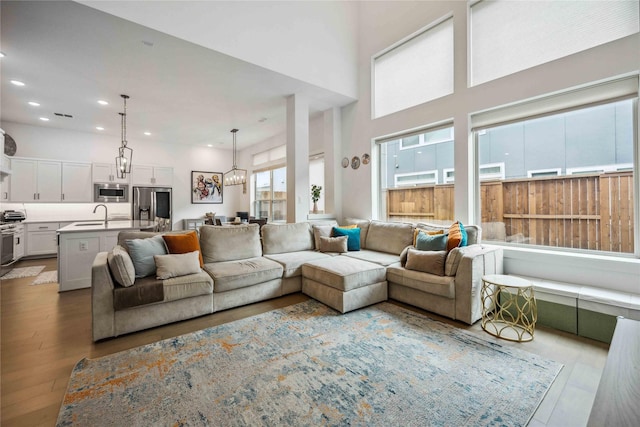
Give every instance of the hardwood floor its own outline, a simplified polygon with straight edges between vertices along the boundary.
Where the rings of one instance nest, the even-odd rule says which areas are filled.
[[[57,293],[58,284],[30,285],[35,277],[1,281],[0,286],[1,426],[54,426],[71,371],[76,363],[83,358],[94,358],[272,310],[306,300],[307,296],[296,294],[112,339],[93,344],[91,340],[91,310],[89,289]],[[565,365],[531,421],[530,426],[585,426],[587,421],[607,355],[608,345],[555,330],[538,327],[531,343],[515,343],[499,340],[502,345],[511,345],[555,360]],[[487,339],[499,341],[481,330],[479,322],[472,326],[461,324],[399,303],[397,304],[480,335]],[[16,267],[46,265],[45,271],[56,270],[56,259],[22,261]]]

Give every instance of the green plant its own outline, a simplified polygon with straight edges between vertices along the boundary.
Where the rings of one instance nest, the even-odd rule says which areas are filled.
[[[319,199],[321,194],[322,186],[318,186],[314,184],[311,187],[311,197],[313,202],[316,203]]]

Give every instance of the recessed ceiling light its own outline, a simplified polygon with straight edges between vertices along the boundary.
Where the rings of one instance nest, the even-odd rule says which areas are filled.
[[[25,86],[25,83],[22,82],[17,80],[11,80],[10,82],[15,85],[18,86]]]
[[[145,133],[144,131],[144,135],[149,136],[151,135],[151,132],[146,131]]]
[[[103,131],[104,129],[104,127],[98,126],[96,126],[96,129],[100,131]]]
[[[41,105],[37,102],[33,101],[29,101],[28,104],[35,107],[39,107]]]
[[[265,117],[263,117],[258,120],[261,124],[262,123],[267,121],[267,118]]]
[[[211,144],[207,144],[207,147],[211,147],[214,145]]]
[[[108,105],[109,103],[107,101],[103,100],[98,100],[97,102],[101,105]]]
[[[39,119],[42,121],[48,121],[51,119],[44,117],[40,117]]]

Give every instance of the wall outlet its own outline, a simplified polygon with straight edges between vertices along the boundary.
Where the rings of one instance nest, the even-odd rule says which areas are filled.
[[[82,251],[87,251],[88,249],[88,242],[86,241],[80,241],[79,244],[79,250]]]

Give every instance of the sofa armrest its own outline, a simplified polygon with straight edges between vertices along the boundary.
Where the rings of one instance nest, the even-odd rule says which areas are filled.
[[[107,258],[109,252],[99,252],[95,258],[92,267],[91,296],[92,306],[92,327],[93,341],[109,337],[115,336],[115,313],[113,301],[113,296],[114,284],[108,264]]]
[[[455,318],[471,325],[481,318],[482,310],[481,294],[482,276],[486,274],[503,274],[503,249],[500,247],[481,244],[475,244],[463,249],[458,267],[455,276]]]

